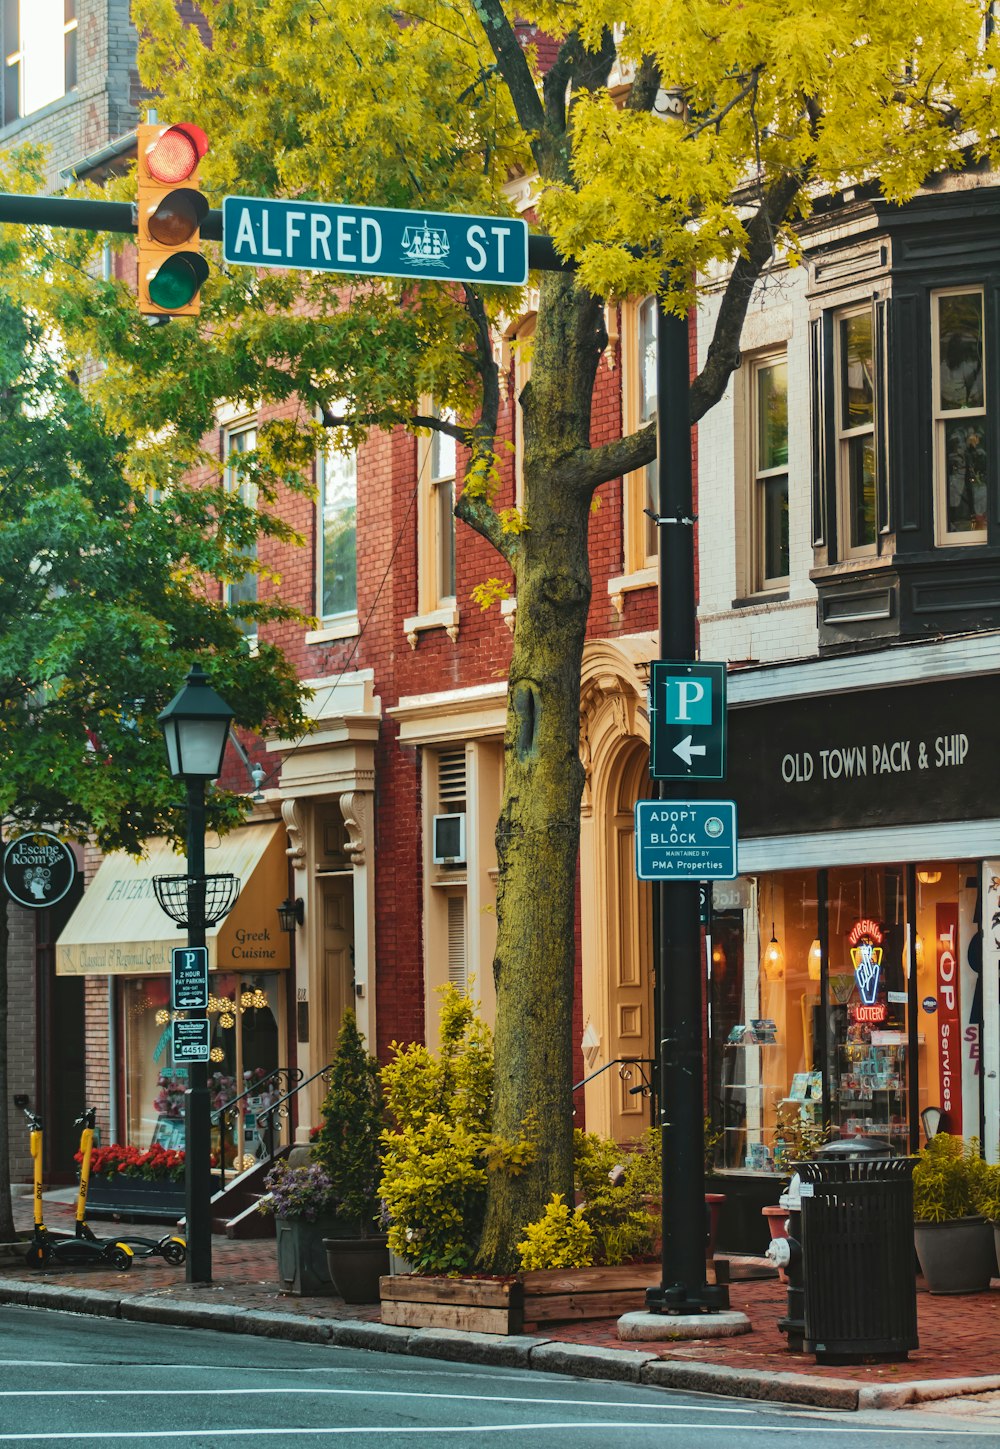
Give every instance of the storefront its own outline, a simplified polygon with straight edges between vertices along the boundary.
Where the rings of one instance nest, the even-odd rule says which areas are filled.
[[[880,1137],[898,1152],[915,1151],[924,1140],[927,1113],[944,1130],[980,1139],[989,1159],[1000,1156],[998,957],[1000,945],[1000,756],[994,735],[1000,700],[995,638],[981,637],[730,676],[730,767],[726,787],[739,809],[740,879],[715,887],[709,944],[709,1095],[719,1171],[734,1178],[768,1178],[822,1135]]]
[[[184,874],[185,863],[164,840],[153,840],[144,860],[117,853],[106,857],[57,943],[57,975],[114,977],[117,1121],[111,1125],[118,1140],[144,1148],[155,1142],[170,1147],[183,1146],[183,1106],[188,1070],[171,1061],[170,965],[172,948],[184,944],[184,937],[157,905],[152,882],[155,875]],[[224,920],[208,930],[211,1048],[209,1079],[213,1108],[219,1108],[261,1081],[264,1085],[214,1138],[230,1165],[251,1155],[257,1142],[256,1114],[275,1096],[275,1083],[263,1082],[278,1066],[288,1066],[288,995],[291,937],[279,929],[277,907],[288,893],[284,828],[275,823],[251,825],[207,846],[207,872],[234,874],[242,883],[236,903]]]

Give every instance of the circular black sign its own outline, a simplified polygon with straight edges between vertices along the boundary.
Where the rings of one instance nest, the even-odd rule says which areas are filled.
[[[76,860],[69,846],[53,835],[42,831],[21,836],[7,845],[3,859],[3,883],[12,899],[22,906],[43,910],[63,899],[72,886],[76,873]]]

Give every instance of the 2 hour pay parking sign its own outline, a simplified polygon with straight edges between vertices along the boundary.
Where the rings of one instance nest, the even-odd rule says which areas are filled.
[[[737,876],[736,805],[733,801],[638,801],[635,808],[636,875],[642,880],[733,879]]]

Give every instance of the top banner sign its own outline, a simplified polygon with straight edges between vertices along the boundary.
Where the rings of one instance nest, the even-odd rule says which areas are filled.
[[[523,286],[528,276],[528,231],[526,222],[517,218],[487,217],[259,198],[225,197],[223,204],[223,252],[225,261],[235,264],[467,282],[489,285]]]

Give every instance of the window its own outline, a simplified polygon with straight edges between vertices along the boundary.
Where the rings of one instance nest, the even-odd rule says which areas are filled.
[[[241,466],[241,460],[256,446],[256,427],[251,425],[227,430],[224,435],[226,460],[225,485],[228,490],[239,493],[241,500],[247,507],[257,508],[257,487]],[[257,634],[257,620],[239,616],[240,605],[257,603],[258,596],[258,578],[256,572],[248,571],[242,578],[224,585],[224,601],[237,616],[243,634],[255,638]],[[255,541],[244,548],[243,556],[251,563],[257,560],[257,546]]]
[[[77,35],[76,0],[4,0],[4,33],[5,49],[3,119],[5,125],[38,110],[76,87]]]
[[[840,552],[845,557],[875,554],[877,532],[876,501],[875,405],[872,313],[864,311],[837,318],[836,353],[838,386],[836,423],[838,492],[840,511]]]
[[[626,309],[623,321],[623,401],[624,431],[629,434],[642,428],[656,416],[657,404],[656,387],[657,317],[656,298],[650,297]],[[658,553],[656,523],[644,510],[657,511],[657,466],[655,460],[625,479],[625,527],[624,566],[626,574],[655,567]]]
[[[940,543],[977,543],[986,541],[987,488],[986,399],[983,333],[983,293],[978,290],[941,292],[932,297],[932,367],[936,540]]]
[[[750,540],[752,552],[750,582],[753,592],[786,586],[789,577],[787,361],[783,355],[760,360],[749,373],[752,392],[750,440],[752,463]]]
[[[317,612],[323,620],[357,613],[356,522],[357,500],[357,453],[346,454],[329,446],[317,459],[318,498],[317,503]]]
[[[515,471],[515,505],[523,508],[523,478],[524,444],[523,414],[520,404],[520,396],[531,377],[536,316],[532,314],[521,321],[512,335],[511,342],[514,364],[514,394],[515,398],[514,421]]]
[[[430,521],[432,532],[433,561],[430,582],[435,605],[454,598],[456,589],[455,564],[455,515],[456,442],[452,436],[435,430],[430,439],[429,458]],[[436,410],[435,415],[446,421],[455,421],[452,413]]]

